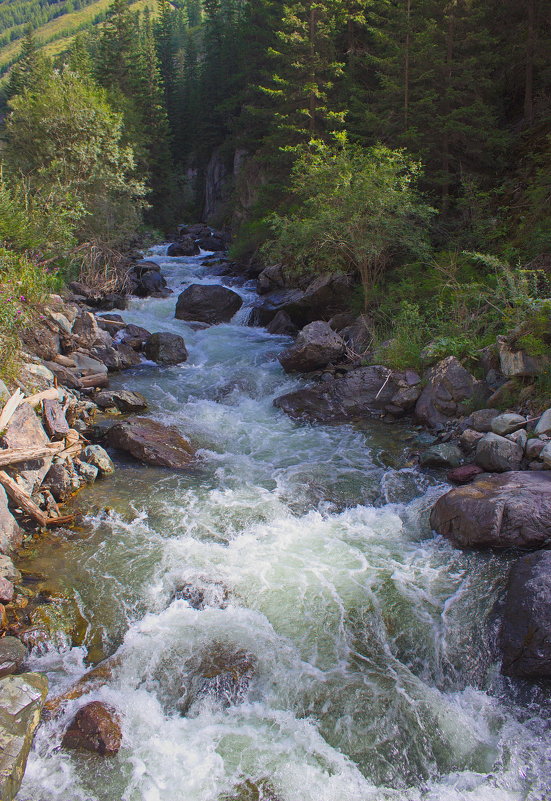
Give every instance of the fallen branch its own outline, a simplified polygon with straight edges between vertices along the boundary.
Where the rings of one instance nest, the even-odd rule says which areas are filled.
[[[65,449],[65,442],[57,442],[55,443],[50,443],[42,447],[18,448],[11,448],[0,450],[0,467],[27,461],[45,458],[56,454]]]
[[[9,399],[6,403],[0,415],[0,432],[4,431],[7,427],[13,415],[20,404],[24,400],[24,396],[20,389],[17,389],[16,391]]]
[[[66,525],[74,520],[75,515],[70,515],[62,517],[50,517],[44,513],[5,471],[0,471],[0,483],[4,488],[9,496],[17,505],[20,508],[36,521],[41,527],[50,527]]]

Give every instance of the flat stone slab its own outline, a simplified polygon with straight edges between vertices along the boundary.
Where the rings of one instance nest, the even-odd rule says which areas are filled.
[[[457,548],[541,548],[551,542],[551,471],[513,471],[503,474],[483,474],[468,485],[454,489],[442,496],[433,507],[430,518],[430,524],[435,531],[451,540]]]
[[[136,417],[115,425],[106,433],[106,442],[111,446],[131,454],[136,459],[150,465],[181,469],[188,467],[196,451],[190,442],[175,429],[148,418]]]

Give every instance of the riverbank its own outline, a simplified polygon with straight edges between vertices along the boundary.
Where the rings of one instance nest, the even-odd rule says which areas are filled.
[[[82,698],[68,703],[62,715],[42,728],[22,793],[113,799],[134,786],[142,793],[163,782],[181,781],[197,799],[236,797],[253,783],[268,797],[295,798],[305,770],[310,772],[315,798],[378,797],[418,798],[418,775],[429,775],[435,792],[449,792],[452,765],[471,772],[472,791],[503,799],[502,786],[485,775],[500,747],[479,728],[490,698],[527,748],[534,749],[534,771],[542,754],[521,723],[521,708],[506,691],[493,670],[497,657],[493,635],[478,623],[492,615],[493,601],[502,594],[511,554],[489,557],[457,552],[431,537],[426,518],[433,502],[443,491],[438,474],[424,474],[407,464],[420,448],[419,434],[403,423],[366,422],[364,427],[303,425],[284,416],[271,405],[278,395],[304,391],[303,379],[283,374],[275,357],[292,341],[234,323],[199,328],[173,317],[176,297],[133,300],[123,321],[154,334],[154,329],[184,337],[188,358],[178,366],[135,365],[128,377],[111,374],[109,392],[138,391],[149,402],[149,413],[161,424],[174,424],[197,448],[193,471],[173,473],[117,457],[118,472],[88,489],[83,504],[98,506],[79,534],[62,533],[27,550],[25,565],[29,571],[48,564],[48,552],[60,549],[57,576],[78,592],[80,612],[86,622],[83,645],[71,648],[70,640],[33,657],[33,666],[47,669],[55,696],[85,672],[85,663],[116,652],[121,659],[109,679],[84,697],[115,706],[123,716],[123,752],[105,789],[99,788],[79,753],[69,759],[55,751]],[[221,270],[194,257],[167,258],[155,255],[177,296],[182,285],[229,283],[244,301],[237,323],[257,301],[254,284],[212,274]],[[390,703],[404,756],[391,767],[386,761],[384,742]],[[152,713],[164,742],[176,742],[183,768],[162,759],[164,746],[150,737]],[[230,742],[252,729],[257,743],[246,740],[236,765]],[[139,758],[148,767],[128,784],[123,767]],[[472,741],[462,752],[455,734],[467,723]],[[417,751],[413,743],[435,725],[438,732]],[[350,719],[348,736],[338,733],[343,714]],[[413,701],[400,704],[398,695],[406,688]],[[473,665],[462,665],[467,640]],[[55,776],[59,786],[43,789],[48,775]],[[480,704],[465,689],[478,686]],[[440,725],[444,715],[456,721],[451,728]],[[367,712],[376,726],[366,735]],[[397,695],[386,684],[393,674]],[[221,762],[204,757],[205,753],[219,754]],[[506,783],[517,781],[506,768]],[[405,437],[397,448],[396,429]],[[289,758],[288,741],[297,754]]]

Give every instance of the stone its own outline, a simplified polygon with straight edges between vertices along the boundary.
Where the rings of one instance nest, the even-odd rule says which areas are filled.
[[[259,275],[257,281],[257,291],[260,295],[268,293],[274,290],[283,288],[285,285],[285,279],[282,264],[267,266]]]
[[[157,363],[165,365],[176,365],[185,362],[189,356],[185,344],[184,339],[179,335],[167,332],[152,334],[145,343],[144,350],[146,358]]]
[[[21,580],[21,573],[16,569],[12,560],[9,556],[5,555],[0,555],[0,577],[6,578],[13,583]]]
[[[373,335],[364,317],[361,315],[355,319],[353,323],[341,329],[339,333],[345,342],[349,350],[358,357],[364,358],[373,344]]]
[[[50,468],[45,478],[44,483],[46,487],[50,490],[56,501],[63,502],[67,500],[75,490],[70,472],[64,463],[54,463]]]
[[[183,236],[178,242],[170,244],[167,249],[166,255],[169,257],[191,257],[200,253],[200,248],[192,236]]]
[[[95,467],[96,467],[101,477],[102,476],[112,474],[115,470],[115,465],[104,448],[98,445],[88,445],[82,452],[82,457],[86,463]]]
[[[0,603],[5,604],[9,603],[13,600],[14,594],[14,585],[7,579],[0,576]]]
[[[431,446],[420,455],[420,463],[422,467],[457,467],[461,464],[462,458],[461,450],[458,446],[451,443],[444,443]]]
[[[160,265],[156,262],[144,259],[145,260],[139,260],[135,262],[132,269],[139,277],[147,272],[151,271],[160,272],[161,270]]]
[[[94,402],[102,409],[115,408],[124,413],[132,413],[141,412],[147,409],[148,405],[147,401],[141,393],[127,390],[103,390],[94,396]]]
[[[99,470],[96,466],[84,461],[75,460],[75,467],[78,474],[82,478],[83,483],[88,484],[94,483],[98,476]]]
[[[134,294],[140,297],[145,297],[159,293],[163,293],[167,285],[166,279],[162,276],[160,272],[149,271],[141,275],[134,289]]]
[[[494,433],[487,433],[477,444],[475,460],[478,465],[488,472],[499,472],[514,471],[518,470],[523,456],[524,450],[520,445]]]
[[[119,751],[122,741],[122,732],[120,718],[116,710],[112,707],[100,701],[92,701],[79,709],[65,733],[62,741],[63,747],[77,749],[81,748],[105,756],[115,755]]]
[[[113,345],[113,336],[107,331],[100,328],[98,335],[93,347],[104,348],[111,348]]]
[[[69,354],[70,358],[75,362],[77,373],[82,376],[93,375],[101,373],[107,373],[108,369],[104,363],[86,353],[76,351]]]
[[[12,636],[6,636],[0,640],[0,678],[20,670],[26,657],[27,653],[25,646],[20,640]]]
[[[495,409],[480,409],[471,413],[469,420],[470,428],[477,432],[487,433],[492,430],[492,422],[500,413]]]
[[[21,403],[13,415],[2,438],[2,444],[8,448],[27,448],[44,446],[49,444],[49,440],[39,419],[28,403]],[[51,466],[53,457],[47,457],[17,464],[16,481],[27,494],[31,495],[38,489]]]
[[[4,801],[13,801],[20,787],[33,738],[38,725],[48,688],[47,678],[43,674],[33,673],[24,673],[19,675],[8,675],[0,680],[0,798]]]
[[[539,455],[539,459],[543,462],[546,467],[551,468],[551,442],[547,442],[544,446]]]
[[[60,340],[59,333],[51,328],[55,326],[46,322],[35,321],[30,324],[23,327],[20,333],[21,339],[28,351],[43,360],[53,360],[60,351]]]
[[[294,337],[298,332],[298,330],[287,313],[284,311],[279,311],[266,327],[267,332],[274,335],[282,335]]]
[[[546,443],[542,440],[538,438],[531,438],[527,440],[525,448],[525,455],[528,460],[532,460],[539,459],[541,452],[545,446]]]
[[[526,426],[526,418],[521,415],[510,413],[496,415],[491,423],[491,432],[504,436],[518,430],[520,428]]]
[[[120,330],[124,329],[127,325],[121,316],[117,314],[112,314],[108,314],[98,315],[96,318],[98,325],[101,329],[110,332],[112,336],[116,335]]]
[[[3,487],[0,487],[0,553],[9,553],[19,547],[22,542],[22,532],[17,522],[9,510],[8,502],[8,498]]]
[[[72,332],[72,324],[67,317],[62,313],[47,309],[47,313],[48,315],[57,328],[64,333],[70,335]]]
[[[430,518],[431,528],[452,541],[455,546],[461,548],[542,548],[551,542],[551,472],[541,471],[512,472],[494,475],[483,474],[467,486],[454,489],[442,496],[433,507]]]
[[[497,338],[499,352],[501,372],[507,377],[526,376],[535,376],[542,370],[542,361],[530,356],[523,350],[514,348],[508,341],[506,337],[501,336]]]
[[[116,336],[116,341],[128,346],[137,351],[141,351],[145,343],[151,335],[149,331],[139,326],[133,324],[129,324]]]
[[[286,372],[309,372],[324,367],[341,359],[345,350],[345,344],[341,337],[333,331],[327,322],[316,321],[307,325],[300,331],[294,344],[277,357]]]
[[[306,288],[301,297],[287,308],[289,315],[297,325],[302,326],[319,319],[327,320],[348,307],[353,286],[353,282],[350,275],[325,273],[314,278]]]
[[[175,319],[197,321],[212,324],[216,324],[229,322],[236,312],[241,308],[243,301],[239,295],[228,288],[217,285],[202,285],[197,284],[187,287],[180,295],[177,302],[175,314]]]
[[[53,372],[43,364],[30,363],[26,363],[20,372],[19,377],[24,386],[31,391],[35,392],[47,389],[53,386],[55,379]]]
[[[114,346],[120,366],[118,369],[123,370],[140,365],[141,363],[141,359],[137,352],[129,345],[122,343],[116,343]]]
[[[78,346],[84,348],[90,348],[95,344],[98,338],[100,331],[98,324],[94,315],[90,312],[82,312],[75,320],[72,327],[72,334]]]
[[[413,384],[416,374],[411,371],[392,371],[385,367],[378,365],[352,370],[342,377],[331,379],[325,382],[278,397],[274,401],[274,405],[293,418],[301,418],[323,422],[352,420],[372,416],[381,416],[390,408],[398,416],[404,413],[413,406],[420,393],[420,385]]]
[[[502,671],[505,675],[532,679],[551,678],[551,551],[546,550],[526,555],[513,564],[510,572],[500,632],[499,642],[503,654]]]
[[[482,382],[477,382],[474,378],[461,364],[455,356],[449,356],[427,372],[427,382],[417,402],[415,409],[415,418],[420,422],[430,428],[437,428],[443,425],[451,419],[463,415],[466,411],[465,402],[475,398]]]
[[[471,453],[476,447],[479,441],[483,438],[484,434],[475,430],[468,428],[460,434],[459,441],[460,447],[467,453]]]
[[[525,429],[522,428],[510,434],[508,434],[506,438],[522,447],[523,451],[524,451],[527,443],[528,437],[527,433]]]
[[[183,469],[188,467],[194,456],[195,450],[189,441],[180,435],[178,431],[148,418],[136,417],[124,422],[118,423],[107,431],[106,440],[111,446],[131,454],[136,459],[147,464],[175,469]]]
[[[70,369],[55,362],[46,361],[44,366],[48,367],[57,379],[58,383],[67,388],[72,389],[81,389],[81,382],[75,370]]]
[[[255,673],[257,660],[254,655],[243,650],[234,650],[226,644],[215,642],[199,656],[199,663],[190,667],[187,691],[185,694],[190,701],[206,698],[212,699],[225,707],[243,702]]]
[[[447,480],[451,483],[462,485],[470,483],[475,478],[483,472],[482,468],[473,464],[458,466],[454,468],[447,473]]]
[[[511,379],[499,385],[499,386],[488,399],[487,402],[488,407],[496,408],[497,409],[514,405],[516,399],[518,399],[518,387],[515,380]]]
[[[534,430],[535,434],[539,435],[546,434],[551,434],[551,409],[547,409],[541,416]]]

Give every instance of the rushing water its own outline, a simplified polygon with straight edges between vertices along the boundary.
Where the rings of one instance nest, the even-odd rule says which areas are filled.
[[[223,283],[209,274],[200,257],[169,260],[160,246],[153,251],[175,293],[170,299],[134,300],[124,318],[152,330],[182,333],[191,356],[185,364],[166,369],[148,363],[112,382],[145,393],[155,418],[178,427],[200,447],[195,468],[188,473],[173,473],[121,460],[116,476],[98,483],[77,501],[97,510],[79,534],[40,546],[31,565],[56,573],[59,583],[75,591],[89,628],[85,647],[61,647],[33,655],[31,667],[48,672],[53,696],[66,688],[86,671],[87,647],[121,657],[106,685],[69,705],[62,716],[40,728],[18,799],[28,801],[221,801],[227,799],[279,801],[547,801],[551,796],[549,702],[544,686],[506,680],[499,675],[494,606],[502,593],[509,562],[506,557],[458,552],[428,530],[427,511],[444,487],[406,466],[412,431],[371,422],[362,427],[309,425],[292,421],[271,405],[274,397],[301,385],[300,379],[284,375],[275,357],[288,340],[242,325],[255,295],[250,285],[236,287],[246,302],[231,324],[200,330],[174,319],[174,303],[183,283]],[[79,706],[97,698],[115,705],[123,715],[124,747],[110,760],[60,749],[63,728]],[[236,690],[196,679],[207,659],[229,662],[242,678]],[[207,604],[197,610],[174,592],[185,583],[203,589]]]

